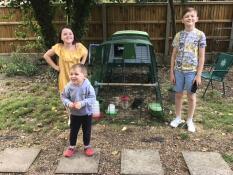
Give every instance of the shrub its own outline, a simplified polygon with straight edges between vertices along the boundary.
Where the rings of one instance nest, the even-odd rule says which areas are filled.
[[[28,76],[32,76],[38,73],[39,70],[37,65],[35,61],[33,61],[33,59],[26,55],[15,53],[13,54],[12,54],[8,61],[2,66],[0,66],[2,68],[2,72],[6,73],[7,76],[12,76],[21,75]]]
[[[0,58],[0,73],[3,73],[4,71],[5,66],[6,68],[6,60],[5,62],[4,58]]]

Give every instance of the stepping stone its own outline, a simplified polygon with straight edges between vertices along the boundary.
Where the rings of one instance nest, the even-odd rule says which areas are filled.
[[[40,151],[40,149],[32,148],[6,148],[4,151],[0,152],[0,172],[10,173],[11,172],[23,173],[27,171],[39,153]]]
[[[219,153],[211,152],[188,152],[184,151],[182,153],[191,175],[233,175],[233,173],[227,164],[223,159]]]
[[[92,157],[88,157],[82,152],[78,151],[73,157],[69,158],[62,157],[59,162],[58,166],[55,173],[68,173],[87,174],[97,174],[98,172],[98,168],[100,157],[100,149],[94,149],[95,153]]]
[[[159,152],[155,150],[132,150],[126,149],[122,151],[121,158],[121,174],[125,174],[130,175],[130,174],[135,175],[164,175],[164,172],[162,168],[162,165],[160,161]]]

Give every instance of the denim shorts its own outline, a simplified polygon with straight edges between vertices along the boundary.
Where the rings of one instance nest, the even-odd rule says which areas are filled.
[[[176,71],[174,72],[175,74],[175,81],[176,79],[175,90],[177,92],[184,92],[182,91],[187,90],[187,92],[191,93],[191,89],[193,82],[194,79],[196,75],[196,72],[186,72]]]

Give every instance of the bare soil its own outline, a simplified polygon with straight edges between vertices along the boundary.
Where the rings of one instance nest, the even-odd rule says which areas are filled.
[[[98,122],[93,123],[92,138],[91,143],[94,148],[100,148],[101,152],[99,168],[99,174],[104,175],[120,175],[120,165],[121,149],[155,149],[159,151],[165,175],[189,175],[189,172],[182,155],[182,151],[209,151],[218,152],[223,155],[224,154],[233,155],[233,133],[225,133],[220,130],[208,129],[204,129],[201,123],[196,122],[197,128],[197,132],[193,134],[187,132],[186,128],[180,128],[174,129],[170,127],[168,121],[161,122],[156,125],[150,125],[146,126],[142,124],[144,115],[150,115],[144,111],[141,116],[137,111],[130,116],[138,117],[135,124],[135,122],[123,125],[115,124],[105,124]],[[8,129],[0,131],[0,152],[6,148],[29,147],[37,147],[42,149],[36,160],[25,175],[49,175],[54,174],[59,161],[62,156],[63,151],[68,144],[69,130],[63,131],[52,129],[46,133],[39,131],[28,134],[20,131],[12,131]],[[25,90],[31,83],[36,81],[36,79],[21,78],[17,77],[14,82],[14,78],[7,79],[3,76],[0,77],[0,97],[7,91],[17,91],[20,93],[19,89]],[[233,98],[233,84],[232,73],[227,78],[227,98]],[[162,94],[166,100],[167,94],[162,90],[167,80],[167,71],[165,68],[160,74],[161,80]],[[78,139],[77,148],[81,153],[82,149],[82,138],[80,133]],[[123,120],[128,114],[124,110],[120,116]],[[233,164],[228,164],[231,168],[233,171]],[[221,90],[221,85],[215,87]],[[19,84],[23,85],[22,87],[18,87]],[[17,81],[17,85],[13,83]]]

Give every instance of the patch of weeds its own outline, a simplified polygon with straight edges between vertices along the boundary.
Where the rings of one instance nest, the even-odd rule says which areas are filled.
[[[24,91],[19,93],[13,92],[10,94],[5,94],[4,98],[0,102],[0,129],[10,128],[9,129],[21,130],[25,132],[33,132],[33,130],[41,129],[45,131],[47,129],[52,128],[65,129],[67,125],[67,120],[64,116],[65,111],[60,99],[55,90],[49,87],[45,92],[43,85],[40,89],[39,85],[37,91],[43,91],[44,96],[40,95],[34,95],[36,94],[29,91]],[[50,94],[51,98],[46,98],[47,94]],[[42,123],[39,127],[38,123]]]
[[[181,133],[179,135],[182,141],[183,140],[189,140],[190,138],[189,134],[185,132]]]
[[[204,128],[211,128],[220,129],[230,133],[233,132],[233,124],[232,126],[233,120],[233,114],[232,112],[233,104],[231,99],[225,99],[221,97],[221,98],[217,95],[215,96],[211,96],[215,98],[213,99],[206,99],[199,104],[201,106],[202,106],[198,112],[202,114],[200,115],[203,116],[202,121]]]
[[[39,70],[38,67],[35,62],[33,62],[32,58],[31,58],[28,56],[16,53],[13,53],[10,58],[3,64],[1,73],[2,72],[6,73],[7,76],[14,76],[19,75],[28,76],[32,76],[37,74]]]
[[[65,130],[69,128],[68,123],[68,119],[64,121],[58,121],[55,123],[56,127],[55,128],[59,130]]]
[[[34,126],[30,125],[23,125],[19,128],[21,129],[25,132],[30,133],[34,132],[33,131]]]
[[[4,58],[0,58],[0,73],[3,73],[5,68],[6,68],[6,60]]]
[[[204,99],[202,100],[209,102],[210,100],[210,102],[214,100],[219,101],[221,101],[222,97],[222,95],[219,91],[215,90],[211,90],[207,91]]]
[[[223,159],[227,162],[231,164],[233,164],[233,155],[223,154]]]

